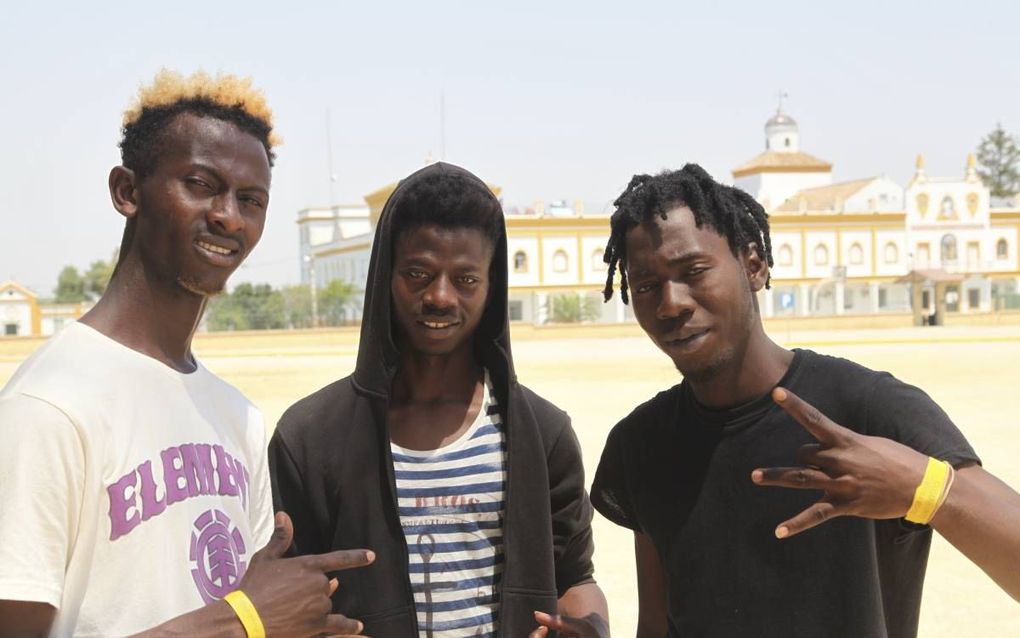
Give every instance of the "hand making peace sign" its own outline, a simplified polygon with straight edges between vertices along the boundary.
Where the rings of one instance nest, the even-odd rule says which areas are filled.
[[[824,495],[818,502],[778,526],[775,533],[778,538],[785,538],[816,526],[834,517],[851,515],[873,519],[889,519],[903,517],[910,508],[916,489],[925,473],[928,457],[906,446],[886,438],[864,435],[837,424],[787,389],[775,388],[772,394],[774,400],[811,434],[817,439],[819,443],[803,445],[798,451],[798,460],[804,466],[757,469],[752,472],[751,480],[760,485],[824,491]]]

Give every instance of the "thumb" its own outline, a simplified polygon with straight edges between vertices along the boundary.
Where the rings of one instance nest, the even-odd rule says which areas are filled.
[[[289,515],[281,511],[276,514],[274,519],[275,527],[273,534],[261,553],[268,558],[281,558],[291,545],[293,537],[293,526]]]

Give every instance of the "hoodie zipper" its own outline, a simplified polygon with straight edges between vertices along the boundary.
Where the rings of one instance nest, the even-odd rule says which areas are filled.
[[[504,589],[511,569],[510,552],[510,526],[511,480],[511,455],[512,437],[510,423],[510,409],[512,389],[508,378],[508,389],[505,400],[504,414],[505,446],[504,462],[506,473],[506,479],[503,522],[504,566],[498,590],[498,605],[499,613],[498,618],[499,622],[497,636],[501,637],[505,636],[504,598]]]
[[[384,454],[387,465],[386,468],[388,480],[391,492],[392,512],[396,523],[404,560],[405,576],[404,580],[406,600],[409,600],[412,612],[411,617],[411,623],[413,627],[413,636],[418,636],[419,632],[417,617],[417,609],[412,586],[410,580],[409,550],[406,537],[401,524],[393,458],[388,426],[389,399],[388,395],[384,402],[383,422]]]

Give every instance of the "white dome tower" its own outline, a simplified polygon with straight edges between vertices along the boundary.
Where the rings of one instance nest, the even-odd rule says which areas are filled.
[[[774,116],[767,121],[765,126],[766,142],[766,150],[778,152],[799,152],[799,129],[795,119],[782,112],[780,107]]]

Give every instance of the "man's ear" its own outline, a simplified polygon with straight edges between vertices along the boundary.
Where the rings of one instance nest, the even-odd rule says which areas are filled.
[[[137,178],[134,171],[123,166],[117,166],[111,169],[108,182],[112,202],[116,210],[126,218],[130,220],[136,216],[139,208]]]
[[[769,268],[767,262],[763,259],[759,253],[757,242],[750,242],[743,250],[741,256],[741,260],[752,291],[756,292],[764,288],[769,276]]]

